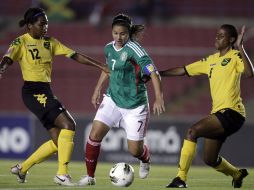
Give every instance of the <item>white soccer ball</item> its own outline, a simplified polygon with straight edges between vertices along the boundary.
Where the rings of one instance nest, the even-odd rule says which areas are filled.
[[[134,179],[134,170],[132,166],[126,163],[117,163],[110,169],[109,176],[112,184],[116,186],[123,187],[127,187],[131,185],[133,183]]]

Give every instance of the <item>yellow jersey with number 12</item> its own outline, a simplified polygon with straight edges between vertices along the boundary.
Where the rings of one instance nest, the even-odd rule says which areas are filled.
[[[211,113],[214,113],[222,109],[226,108],[230,108],[238,112],[245,117],[245,109],[240,96],[240,83],[241,75],[244,70],[244,65],[240,54],[238,50],[230,49],[224,56],[220,56],[218,52],[205,58],[204,59],[185,66],[185,68],[189,76],[193,76],[198,75],[205,74],[209,77],[210,86],[212,101],[212,109]]]
[[[41,39],[35,39],[30,36],[31,35],[27,33],[15,39],[10,46],[7,52],[4,56],[8,57],[14,61],[19,62],[22,72],[23,78],[25,81],[44,82],[51,82],[51,76],[52,68],[53,56],[58,55],[64,55],[67,57],[71,57],[75,52],[71,49],[68,48],[55,39],[51,37],[45,37]]]

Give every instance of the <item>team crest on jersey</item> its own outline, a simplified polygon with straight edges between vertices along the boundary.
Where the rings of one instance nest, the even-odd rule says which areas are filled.
[[[127,57],[127,52],[124,51],[124,53],[123,51],[120,57],[121,61],[126,61]]]
[[[50,42],[49,41],[45,41],[44,43],[44,47],[47,49],[51,48],[50,47]]]
[[[226,66],[231,60],[231,58],[227,58],[223,59],[223,61],[221,63],[222,66]]]

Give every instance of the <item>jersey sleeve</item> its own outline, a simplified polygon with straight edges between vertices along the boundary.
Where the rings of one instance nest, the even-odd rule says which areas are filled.
[[[235,54],[236,60],[236,68],[237,72],[242,73],[244,70],[244,64],[242,58],[242,57],[239,51],[238,50]]]
[[[16,38],[11,44],[8,49],[4,56],[4,57],[8,57],[14,61],[18,61],[21,58],[22,54],[21,55],[22,51],[21,52],[22,45],[21,40],[20,38]]]
[[[148,75],[153,72],[157,70],[152,60],[146,52],[143,47],[141,47],[138,43],[134,42],[129,42],[128,45],[132,52],[132,57],[135,61],[140,67],[143,73],[147,74]]]
[[[185,69],[188,75],[190,76],[194,76],[198,75],[207,74],[208,70],[207,68],[209,60],[208,62],[208,59],[210,58],[205,58],[203,59],[195,62],[185,66]]]
[[[67,47],[57,40],[56,39],[52,39],[53,41],[53,55],[65,55],[67,57],[71,57],[74,53],[75,55],[75,51]]]

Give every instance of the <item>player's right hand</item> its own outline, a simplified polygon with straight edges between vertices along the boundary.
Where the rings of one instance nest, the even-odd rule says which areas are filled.
[[[93,93],[91,101],[93,105],[95,108],[96,110],[97,106],[98,105],[101,103],[99,102],[100,100],[100,90],[94,90],[94,93]]]

